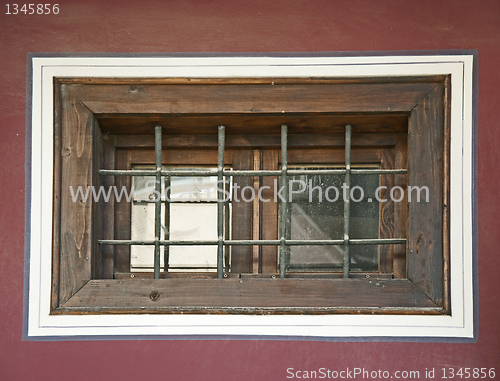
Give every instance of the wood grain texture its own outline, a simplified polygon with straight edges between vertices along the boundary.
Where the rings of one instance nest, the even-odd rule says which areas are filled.
[[[386,187],[380,190],[380,199],[387,201],[383,202],[379,202],[379,238],[394,238],[394,223],[395,219],[394,213],[395,203],[390,195],[394,185],[394,175],[380,175],[380,186]],[[379,245],[379,271],[382,273],[393,273],[393,265],[394,245]],[[381,169],[394,169],[394,159],[395,153],[393,148],[389,149],[381,149],[381,161],[380,165]],[[393,192],[394,198],[398,198],[400,193],[398,190]]]
[[[61,147],[62,119],[63,116],[62,105],[61,83],[56,79],[54,79],[54,152],[54,172],[53,187],[54,191],[53,198],[52,238],[52,268],[51,291],[51,311],[59,306],[59,291],[60,269],[60,251],[61,229],[60,221],[61,215],[61,167],[62,151]]]
[[[66,93],[66,89],[62,85],[62,108],[61,151],[55,153],[61,156],[61,198],[60,203],[61,207],[60,222],[61,230],[60,237],[59,290],[59,305],[64,303],[91,278],[92,248],[92,196],[84,202],[80,196],[74,203],[71,197],[70,186],[75,193],[80,185],[84,192],[92,185],[93,159],[94,120],[92,112],[76,98]]]
[[[62,307],[117,308],[124,311],[147,312],[148,308],[162,308],[166,310],[179,307],[200,308],[207,307],[212,308],[274,308],[349,307],[435,307],[434,303],[408,280],[317,279],[309,282],[299,279],[245,279],[241,278],[229,279],[184,279],[174,278],[155,280],[150,279],[130,280],[92,280]],[[155,290],[161,295],[156,301],[151,300],[150,295]]]
[[[262,200],[271,200],[268,202],[260,202],[261,208],[261,223],[262,229],[261,236],[263,240],[273,240],[278,239],[278,202],[274,202],[274,181],[278,181],[277,176],[262,176]],[[275,273],[278,271],[277,256],[277,247],[271,246],[261,246],[261,269],[262,273]],[[279,149],[262,149],[263,164],[262,166],[264,170],[278,170],[279,153]],[[268,186],[269,189],[263,188]]]
[[[199,84],[195,86],[182,84],[162,85],[101,85],[97,84],[87,85],[71,84],[72,91],[93,113],[100,114],[130,113],[163,114],[228,113],[254,114],[300,112],[409,112],[438,84],[432,83],[347,83],[333,84],[285,83],[278,85],[266,84],[226,84],[222,85],[212,84]]]
[[[296,134],[288,136],[288,147],[343,147],[345,143],[345,136],[342,132],[338,134],[321,134],[318,138],[318,134]],[[199,148],[208,147],[217,148],[217,135],[163,135],[162,140],[162,146],[165,148],[181,148],[194,147]],[[270,147],[279,148],[281,143],[279,135],[268,135],[257,134],[253,135],[226,135],[226,148],[239,147],[253,147],[257,148]],[[359,133],[352,136],[352,146],[394,146],[397,134],[391,133]],[[116,148],[154,148],[154,135],[109,135],[109,138],[114,140]]]
[[[57,79],[62,83],[67,84],[85,84],[130,85],[134,86],[147,84],[152,85],[173,85],[177,84],[190,85],[198,85],[202,84],[211,85],[238,84],[265,84],[269,85],[294,84],[330,84],[385,83],[389,82],[394,83],[420,83],[425,82],[429,83],[436,82],[441,82],[445,79],[445,75],[434,75],[432,76],[417,76],[379,77],[363,77],[359,78],[331,77],[287,78],[280,77],[276,78],[111,78],[103,77],[99,78],[79,77],[65,77]],[[135,90],[132,86],[131,91]]]
[[[450,158],[451,130],[451,77],[449,74],[443,82],[444,89],[443,110],[443,121],[444,125],[443,136],[443,216],[442,214],[443,222],[443,308],[449,313],[451,313],[450,276],[450,254],[450,212],[449,208],[450,204]]]
[[[110,197],[109,201],[103,205],[102,232],[102,239],[114,239],[115,235],[115,197]],[[102,273],[101,275],[103,279],[112,279],[114,271],[114,256],[115,246],[111,245],[104,245],[101,247],[102,257]],[[103,140],[103,164],[102,168],[107,169],[115,169],[116,145],[113,137],[108,137]],[[102,176],[102,182],[106,190],[107,188],[115,186],[116,181],[114,176]]]
[[[398,186],[405,190],[403,200],[394,204],[394,238],[400,238],[407,237],[407,214],[408,209],[407,196],[407,175],[403,174],[397,174],[394,176],[395,182],[395,186]],[[393,264],[393,272],[394,278],[399,279],[407,278],[407,250],[406,245],[394,245]],[[408,134],[397,134],[395,148],[395,169],[408,168],[407,157]]]
[[[127,201],[124,196],[119,202],[115,202],[114,212],[114,239],[125,240],[131,239],[131,203]],[[130,246],[119,245],[114,248],[114,272],[126,272],[130,271]],[[128,150],[117,149],[115,155],[115,163],[116,169],[128,170],[131,169],[130,151]],[[131,185],[131,178],[128,176],[117,176],[115,179],[115,184],[119,190],[125,189],[130,193]]]
[[[105,202],[100,196],[99,200],[95,200],[92,204],[92,220],[91,224],[92,232],[92,255],[91,253],[92,262],[91,273],[92,279],[104,279],[104,254],[103,249],[106,250],[105,248],[98,244],[98,239],[103,238],[104,220],[106,205],[110,202]],[[103,177],[98,174],[98,169],[103,168],[104,162],[104,145],[102,133],[97,122],[94,117],[93,136],[92,159],[92,183],[97,192],[102,188],[105,189],[109,189]],[[112,277],[107,278],[112,280]]]
[[[252,239],[257,240],[261,239],[262,229],[267,228],[261,224],[261,209],[260,202],[258,197],[254,197],[251,202],[252,212]],[[252,265],[252,272],[256,274],[261,272],[261,246],[252,246],[252,253],[253,258]],[[256,149],[253,152],[253,170],[262,170],[262,150]],[[261,187],[261,177],[257,176],[253,176],[251,179],[253,188],[256,195]]]
[[[242,194],[241,190],[246,187],[252,187],[251,177],[233,177],[233,184],[239,185],[239,190],[234,190],[232,197],[232,224],[231,228],[232,234],[232,239],[237,240],[245,240],[252,239],[252,210],[251,203],[242,201]],[[231,272],[236,273],[252,273],[252,246],[235,246],[231,248]],[[253,168],[253,149],[240,149],[233,152],[233,169],[238,170],[248,170]],[[250,199],[249,191],[244,193],[245,198]]]
[[[163,135],[184,135],[189,134],[206,135],[216,133],[218,124],[226,126],[226,137],[237,135],[255,134],[259,133],[267,135],[280,133],[280,125],[285,124],[289,125],[289,134],[342,134],[346,124],[352,124],[354,133],[406,132],[407,128],[407,120],[410,112],[388,112],[388,110],[384,110],[374,113],[334,113],[330,112],[314,113],[281,112],[273,114],[266,113],[236,114],[232,113],[212,114],[129,114],[123,113],[101,114],[97,115],[98,120],[105,133],[121,135],[134,135],[138,134],[153,135],[154,126],[158,124],[163,125]]]
[[[322,148],[315,149],[293,148],[288,149],[288,160],[289,164],[339,164],[344,165],[345,161],[345,152],[344,147],[340,148]],[[353,147],[351,151],[351,162],[354,164],[380,164],[380,148],[361,148]]]
[[[422,199],[418,203],[416,199],[416,191],[408,194],[409,208],[408,247],[408,278],[441,307],[443,300],[443,241],[442,237],[443,231],[443,153],[443,86],[441,85],[429,94],[413,111],[410,119],[409,136],[409,186],[428,187],[429,191],[429,203]]]

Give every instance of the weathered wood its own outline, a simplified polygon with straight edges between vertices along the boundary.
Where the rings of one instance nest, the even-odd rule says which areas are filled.
[[[287,271],[286,278],[307,280],[320,279],[343,279],[343,272],[295,272]],[[191,279],[217,279],[217,274],[215,271],[211,272],[193,272],[189,273],[183,272],[164,272],[160,274],[160,279],[178,278]],[[224,278],[240,278],[244,279],[248,278],[269,279],[275,279],[279,277],[279,273],[275,272],[273,273],[262,273],[258,274],[248,273],[239,274],[235,273],[227,273]],[[392,274],[383,274],[371,272],[353,272],[349,278],[356,279],[385,280],[392,279]],[[114,273],[114,279],[154,279],[154,275],[153,272],[136,272],[118,273]]]
[[[115,215],[115,197],[110,197],[109,201],[103,205],[102,230],[102,239],[114,239]],[[112,279],[114,270],[114,253],[115,249],[114,245],[104,245],[101,247],[102,257],[102,279]],[[97,169],[115,169],[115,157],[116,153],[115,144],[113,137],[107,137],[103,142],[103,166]],[[115,176],[102,176],[102,182],[105,189],[115,186]]]
[[[93,201],[91,195],[85,202],[80,196],[74,203],[71,196],[70,186],[75,194],[80,186],[85,193],[92,184],[92,156],[94,118],[92,112],[76,98],[66,92],[65,86],[62,86],[61,149],[56,155],[61,155],[61,171],[59,175],[61,179],[60,221],[61,231],[60,235],[59,292],[59,305],[63,304],[91,278],[92,230],[92,207]]]
[[[289,164],[335,164],[344,165],[345,159],[344,148],[337,148],[308,149],[302,148],[292,148],[288,149],[288,160]],[[361,148],[353,147],[351,151],[351,162],[354,164],[380,164],[380,148]]]
[[[131,203],[127,201],[124,196],[119,202],[115,202],[114,227],[114,231],[115,239],[123,239],[127,240],[131,238]],[[126,272],[130,271],[130,246],[125,246],[119,245],[114,248],[114,272]],[[130,152],[129,150],[116,150],[115,157],[115,163],[116,169],[123,169],[127,170],[131,169]],[[119,191],[125,189],[130,193],[131,185],[131,178],[128,176],[117,176],[115,179],[115,183]]]
[[[107,250],[98,244],[98,239],[102,239],[104,226],[103,219],[107,202],[106,202],[100,197],[98,201],[96,199],[92,204],[92,221],[91,225],[92,233],[92,265],[91,269],[92,279],[104,279],[104,256],[103,249]],[[103,137],[97,121],[94,118],[93,129],[92,165],[92,183],[97,193],[103,186],[103,189],[107,189],[110,187],[105,187],[106,184],[98,173],[98,170],[103,167],[104,159],[104,148]],[[112,280],[112,277],[107,278]]]
[[[55,313],[79,313],[104,311],[125,312],[156,312],[203,311],[226,313],[240,309],[238,313],[282,312],[291,307],[290,313],[334,313],[341,310],[345,313],[365,311],[392,313],[387,307],[405,308],[410,313],[415,306],[433,314],[449,311],[449,181],[445,176],[449,176],[449,82],[441,76],[423,79],[326,79],[277,80],[273,86],[264,79],[224,79],[220,80],[158,79],[140,80],[92,79],[88,82],[78,79],[62,79],[64,86],[55,80],[55,147],[53,272],[52,307]],[[213,165],[216,161],[216,149],[200,149],[216,147],[215,135],[210,136],[212,129],[219,124],[226,125],[227,138],[226,163],[237,169],[251,169],[252,149],[268,147],[269,153],[279,147],[279,127],[283,122],[289,124],[289,163],[343,164],[342,134],[345,123],[353,124],[353,164],[381,164],[381,151],[396,144],[395,168],[404,167],[405,142],[392,133],[405,134],[410,113],[409,154],[409,185],[430,186],[430,203],[410,203],[408,237],[408,280],[386,281],[316,279],[305,282],[302,274],[289,274],[300,279],[286,279],[284,284],[270,278],[246,280],[252,270],[251,246],[232,248],[232,272],[226,280],[203,279],[166,279],[159,281],[90,281],[92,259],[98,260],[98,247],[92,250],[99,227],[90,228],[91,211],[98,214],[100,209],[89,201],[78,205],[67,205],[67,187],[78,178],[82,186],[99,183],[95,174],[100,156],[91,147],[98,148],[99,132],[91,129],[94,124],[93,111],[106,138],[114,140],[116,145],[115,168],[129,169],[132,164],[149,164],[154,162],[153,150],[128,149],[135,147],[152,148],[150,136],[127,136],[128,133],[148,135],[153,125],[160,121],[164,124],[166,164],[184,164]],[[233,203],[233,239],[249,239],[252,231],[250,203]],[[114,238],[130,239],[130,205],[122,200],[115,208]],[[276,271],[276,247],[261,247],[261,271],[269,273],[256,275],[267,277]],[[130,272],[130,247],[114,247],[116,275]],[[394,237],[406,233],[405,208],[394,205]],[[405,277],[404,262],[400,262],[396,245],[393,257],[394,277]],[[102,264],[94,264],[95,277],[104,277],[112,266],[103,254]],[[130,178],[119,175],[114,184],[130,187]],[[157,302],[150,301],[149,294],[154,289],[162,294]],[[251,177],[236,178],[241,187],[251,184]],[[259,227],[259,236],[275,234],[266,227]],[[268,208],[270,227],[274,224],[273,208]],[[394,175],[395,184],[406,179],[406,175]],[[387,133],[368,136],[370,132]],[[91,254],[82,258],[81,253]]]
[[[429,94],[413,111],[410,118],[409,135],[409,186],[428,187],[429,191],[429,203],[422,199],[418,203],[416,199],[416,191],[408,193],[409,208],[408,253],[408,278],[438,305],[442,306],[443,298],[443,222],[442,218],[443,210],[443,86],[441,85]]]
[[[407,237],[407,212],[408,208],[407,197],[407,175],[403,174],[397,174],[394,176],[395,186],[400,186],[404,191],[404,197],[402,201],[395,203],[394,208],[394,238],[400,238]],[[393,264],[393,272],[394,278],[399,279],[407,278],[406,277],[407,272],[406,267],[407,262],[406,258],[407,256],[406,245],[394,245]],[[396,138],[395,153],[395,169],[407,168],[407,150],[408,134],[398,134]]]
[[[186,279],[173,278],[156,280],[151,279],[129,280],[92,280],[62,307],[105,308],[116,308],[126,311],[147,312],[148,308],[161,308],[165,309],[182,307],[195,308],[231,308],[238,307],[251,309],[246,313],[252,313],[252,308],[277,308],[372,307],[437,307],[434,303],[411,282],[407,280],[331,279],[319,279],[309,282],[299,279],[246,279],[242,278],[224,279]],[[154,290],[161,296],[154,301],[149,297]]]
[[[268,202],[261,202],[261,224],[262,228],[261,235],[263,240],[273,240],[278,239],[278,202],[274,202],[274,181],[278,185],[278,180],[276,176],[264,176],[262,179],[262,186],[264,190],[262,192],[262,199],[271,200]],[[277,264],[277,247],[269,246],[261,246],[261,269],[262,273],[275,273],[278,271]],[[263,170],[278,170],[279,153],[279,149],[262,149],[263,163]],[[270,187],[266,190],[264,187]]]
[[[162,165],[185,165],[196,166],[211,165],[216,167],[217,163],[217,149],[201,149],[195,148],[189,149],[183,148],[185,149],[170,149],[162,150]],[[149,165],[154,165],[154,150],[150,149],[133,149],[128,150],[130,165],[134,164]],[[225,164],[231,164],[232,158],[232,150],[226,150],[224,160]]]
[[[61,83],[56,79],[54,79],[54,140],[53,145],[55,154],[54,157],[53,199],[52,239],[52,269],[51,292],[51,310],[57,308],[59,304],[60,254],[61,226],[60,227],[61,209],[61,152],[62,114],[62,101],[63,97],[61,93]]]
[[[395,223],[394,213],[395,203],[390,196],[391,190],[394,186],[394,175],[380,175],[380,186],[386,187],[380,190],[380,200],[387,200],[383,202],[379,202],[379,238],[394,238],[394,221]],[[379,245],[379,271],[382,273],[393,273],[393,265],[394,245]],[[394,169],[394,149],[381,149],[381,169]],[[392,192],[395,198],[399,198],[400,191],[396,192]]]
[[[193,134],[200,135],[208,135],[215,132],[217,126],[223,124],[226,128],[227,137],[234,135],[263,134],[279,134],[281,124],[288,124],[290,134],[343,134],[346,123],[353,125],[353,133],[397,133],[406,131],[409,112],[394,113],[382,110],[376,113],[293,113],[261,114],[257,113],[247,114],[118,114],[101,114],[97,116],[103,131],[110,134],[125,135],[151,135],[155,125],[159,124],[163,126],[163,132],[164,136]]]
[[[140,85],[136,86],[120,85],[70,85],[74,94],[95,114],[140,113],[153,114],[157,113],[170,114],[228,113],[257,114],[297,112],[378,112],[382,111],[409,112],[431,91],[436,87],[437,83],[364,83],[322,84],[318,85],[304,84],[284,83],[280,85],[260,84],[249,84],[245,85],[235,84],[213,85],[199,84],[195,86],[185,85]]]
[[[266,227],[261,225],[261,210],[259,198],[257,196],[253,198],[251,203],[252,207],[252,240],[259,240],[261,237],[261,229]],[[252,246],[252,272],[256,274],[261,272],[261,246]],[[262,164],[262,151],[257,149],[253,151],[253,170],[262,170],[261,162]],[[258,195],[258,192],[261,186],[261,178],[255,175],[252,179],[252,185],[255,193],[253,194]]]
[[[443,308],[449,313],[451,313],[450,276],[450,213],[449,209],[450,201],[450,151],[451,129],[451,76],[447,75],[443,83],[444,89],[443,112],[443,121],[444,125],[443,136],[443,212],[442,216],[443,220],[443,293]]]
[[[343,147],[345,143],[345,134],[339,134],[297,134],[288,136],[288,147]],[[197,147],[195,148],[210,147],[217,147],[217,135],[164,135],[162,138],[162,146],[166,148]],[[226,135],[226,148],[235,147],[271,147],[280,148],[280,135],[267,135],[258,134],[254,135]],[[389,133],[360,133],[352,136],[352,146],[394,146],[397,134]],[[109,137],[114,139],[116,148],[154,148],[154,135],[109,135]]]
[[[119,85],[131,85],[130,91],[137,91],[137,86],[146,84],[153,85],[165,85],[182,84],[187,85],[214,84],[266,84],[270,85],[291,84],[341,84],[372,83],[419,83],[424,82],[428,83],[435,82],[441,82],[445,79],[445,75],[436,75],[432,76],[417,76],[379,77],[373,77],[351,78],[340,77],[336,78],[314,77],[304,78],[285,78],[281,77],[275,78],[142,78],[102,78],[74,77],[75,78],[66,77],[57,79],[62,83],[69,84],[96,84]]]
[[[243,177],[239,176],[233,178],[233,185],[239,185],[239,191],[233,191],[232,200],[232,239],[237,240],[243,240],[252,239],[251,235],[252,229],[251,224],[252,212],[251,203],[242,200],[242,193],[245,199],[250,199],[250,192],[241,192],[243,188],[252,186],[251,177]],[[233,246],[231,249],[231,272],[236,273],[252,273],[252,246]],[[253,168],[253,149],[240,149],[233,152],[233,161],[232,165],[235,170],[247,170]]]

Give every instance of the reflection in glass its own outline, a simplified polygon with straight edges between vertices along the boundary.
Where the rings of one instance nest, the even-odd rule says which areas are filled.
[[[287,239],[298,240],[324,240],[343,239],[344,229],[344,203],[342,186],[344,181],[344,175],[303,175],[289,177],[289,181],[293,181],[292,190],[301,193],[294,193],[288,213],[289,226]],[[361,195],[359,189],[355,189],[350,205],[350,238],[379,238],[379,204],[374,196],[379,183],[379,175],[351,175],[351,189],[355,186],[362,187],[364,194],[363,199],[357,202]],[[343,268],[344,246],[329,245],[311,246],[289,246],[288,270],[295,271],[335,271]],[[352,271],[376,271],[378,267],[378,245],[352,245],[350,249]],[[297,169],[314,169],[309,167],[294,167]],[[320,168],[315,169],[327,169],[326,167]]]

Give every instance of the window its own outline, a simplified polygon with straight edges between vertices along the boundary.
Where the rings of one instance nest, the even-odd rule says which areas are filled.
[[[220,66],[216,65],[211,75],[178,75],[145,77],[93,75],[52,75],[54,96],[53,215],[51,272],[48,320],[67,317],[85,326],[83,315],[104,322],[109,317],[132,318],[141,326],[156,315],[166,326],[178,324],[180,315],[210,325],[214,313],[223,318],[216,325],[233,320],[222,334],[234,333],[234,324],[260,327],[259,315],[274,326],[284,315],[299,323],[309,316],[315,327],[333,326],[350,314],[391,324],[395,317],[418,322],[421,315],[441,323],[464,316],[455,312],[450,281],[450,172],[453,72],[395,75],[365,74],[344,76],[318,74],[231,76],[214,76]]]

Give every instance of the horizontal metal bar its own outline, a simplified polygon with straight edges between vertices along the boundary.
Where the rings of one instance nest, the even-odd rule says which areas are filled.
[[[218,201],[214,201],[202,200],[198,201],[198,200],[193,198],[193,201],[188,200],[190,199],[184,201],[174,200],[169,201],[164,199],[161,200],[160,203],[169,204],[185,204],[189,203],[206,204],[219,204],[219,202]],[[152,204],[156,203],[156,201],[150,200],[143,200],[139,201],[135,200],[131,200],[136,204]]]
[[[194,176],[198,177],[202,176],[213,177],[217,176],[217,170],[210,170],[194,171],[178,169],[179,170],[162,170],[161,173],[162,176],[182,176],[189,177]],[[156,176],[157,172],[156,170],[108,170],[102,169],[98,171],[100,175],[126,176]]]
[[[198,177],[213,177],[217,176],[217,170],[194,171],[184,170],[178,169],[180,170],[161,170],[161,176]],[[223,176],[279,176],[283,174],[283,171],[279,170],[223,170]],[[102,169],[98,171],[100,175],[127,176],[157,176],[157,170],[108,170]],[[346,169],[326,169],[304,170],[291,169],[286,171],[286,175],[342,175],[346,173]],[[362,174],[406,174],[408,169],[351,169],[351,174],[361,175]]]
[[[223,173],[224,176],[278,176],[282,174],[282,170],[228,170],[224,170]]]
[[[346,169],[321,169],[303,170],[291,169],[286,171],[288,176],[289,175],[293,176],[300,175],[341,175],[346,173]]]
[[[359,175],[364,174],[362,175],[379,174],[407,174],[407,169],[352,169],[351,168],[350,173],[355,175]]]
[[[210,270],[214,270],[218,268],[215,266],[202,266],[204,265],[198,266],[175,266],[169,265],[168,269],[171,270],[206,270],[204,269]],[[142,266],[144,267],[134,267],[134,271],[131,272],[126,274],[132,274],[135,272],[139,272],[138,270],[145,272],[150,272],[154,268],[152,267],[148,267]],[[151,270],[149,271],[143,271],[144,270]]]
[[[123,176],[156,176],[157,172],[156,170],[110,170],[102,169],[98,171],[100,175],[104,175]]]
[[[390,244],[405,244],[407,239],[401,238],[391,238],[389,239],[350,239],[348,242],[349,245],[367,245]],[[270,246],[277,246],[281,244],[282,240],[223,240],[224,245],[234,245],[243,246],[247,245]],[[296,246],[321,245],[342,245],[346,242],[343,240],[285,240],[285,245]],[[199,246],[218,245],[219,240],[205,240],[191,241],[169,240],[160,240],[159,245],[180,246],[192,246],[196,245]],[[154,240],[147,241],[131,240],[99,240],[98,243],[105,245],[156,245]]]

